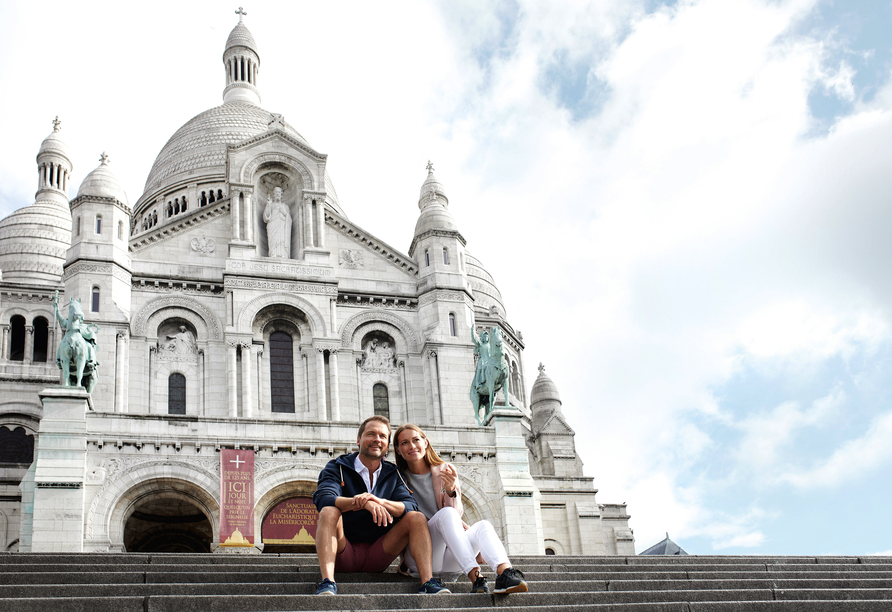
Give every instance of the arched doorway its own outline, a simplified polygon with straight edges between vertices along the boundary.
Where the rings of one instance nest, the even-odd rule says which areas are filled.
[[[210,553],[213,534],[211,522],[196,501],[183,494],[171,491],[166,491],[148,495],[135,503],[124,525],[124,544],[127,552]]]

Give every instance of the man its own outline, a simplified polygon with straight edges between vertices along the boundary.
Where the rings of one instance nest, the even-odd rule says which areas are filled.
[[[431,576],[431,543],[426,517],[422,514],[394,464],[383,460],[388,450],[391,432],[388,418],[376,415],[365,420],[360,426],[357,441],[359,452],[340,456],[328,463],[319,476],[314,502],[319,512],[316,537],[316,545],[322,579],[317,586],[316,595],[336,595],[338,591],[333,572],[383,572],[408,545],[417,562],[422,585],[418,593],[450,593],[439,581]]]

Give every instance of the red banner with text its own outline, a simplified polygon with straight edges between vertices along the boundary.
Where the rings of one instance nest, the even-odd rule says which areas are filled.
[[[318,512],[311,499],[303,498],[293,498],[280,503],[271,510],[263,521],[261,531],[263,544],[290,545],[299,545],[308,546],[315,545],[315,541]]]
[[[220,546],[241,546],[246,547],[254,545],[254,450],[221,449],[221,503]]]

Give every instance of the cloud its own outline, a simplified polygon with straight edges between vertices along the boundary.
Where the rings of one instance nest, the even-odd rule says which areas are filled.
[[[865,434],[858,438],[847,441],[834,451],[829,457],[813,468],[802,471],[789,471],[779,476],[779,481],[802,489],[825,488],[837,487],[853,480],[862,478],[879,467],[892,463],[892,445],[888,444],[892,436],[892,411],[881,415],[873,421]]]

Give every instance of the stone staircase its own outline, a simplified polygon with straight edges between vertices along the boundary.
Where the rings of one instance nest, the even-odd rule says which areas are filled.
[[[531,592],[509,595],[470,594],[466,577],[447,585],[455,592],[450,595],[418,595],[418,582],[396,574],[392,568],[384,574],[344,574],[336,576],[341,594],[334,597],[317,597],[312,594],[319,576],[315,556],[302,554],[260,555],[0,553],[0,611],[7,612],[264,612],[296,610],[355,610],[370,611],[435,609],[456,611],[495,607],[503,611],[522,610],[532,612],[590,610],[701,612],[706,611],[892,611],[892,557],[742,557],[720,556],[647,557],[515,557],[511,561],[525,573]]]

